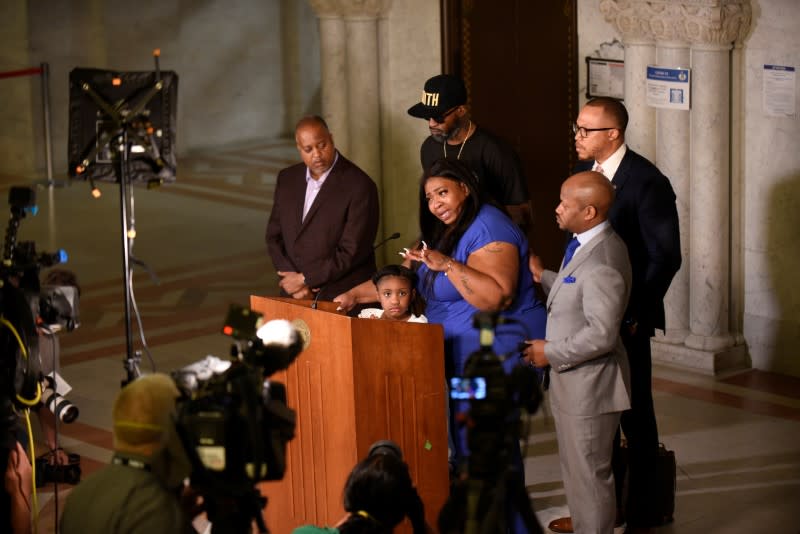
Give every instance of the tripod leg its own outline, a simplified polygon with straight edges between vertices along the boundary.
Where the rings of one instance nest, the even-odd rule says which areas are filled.
[[[508,491],[513,497],[511,500],[522,524],[525,526],[525,532],[532,534],[542,534],[542,528],[537,519],[534,512],[528,495],[523,480],[511,473],[508,480]]]

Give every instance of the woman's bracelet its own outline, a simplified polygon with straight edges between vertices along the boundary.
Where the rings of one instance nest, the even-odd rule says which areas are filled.
[[[452,258],[448,258],[448,260],[444,270],[443,271],[445,277],[447,277],[450,270],[452,269],[454,260]]]

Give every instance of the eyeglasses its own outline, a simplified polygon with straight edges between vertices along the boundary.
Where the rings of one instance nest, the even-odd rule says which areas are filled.
[[[430,119],[439,124],[443,123],[449,115],[456,111],[457,110],[459,106],[455,106],[442,114],[438,116],[436,116],[430,117]]]
[[[616,127],[596,128],[587,128],[579,126],[574,121],[571,125],[571,127],[573,134],[578,134],[582,138],[588,137],[589,133],[597,131],[605,131],[609,130],[618,129]]]

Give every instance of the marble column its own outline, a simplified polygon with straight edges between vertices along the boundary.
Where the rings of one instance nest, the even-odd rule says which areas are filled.
[[[380,67],[379,63],[378,18],[390,8],[391,0],[308,0],[320,20],[320,31],[322,94],[323,113],[334,135],[337,148],[372,177],[380,187],[381,168],[380,163],[380,120],[379,99],[380,95],[379,78]]]
[[[731,128],[732,132],[731,141],[731,244],[731,300],[730,305],[732,322],[730,326],[731,334],[735,336],[737,345],[744,344],[744,275],[744,218],[745,190],[743,181],[744,157],[744,83],[745,77],[744,72],[745,58],[742,43],[736,43],[732,52],[731,71]]]
[[[41,117],[41,104],[33,99],[34,90],[40,83],[40,77],[28,75],[0,80],[0,94],[3,104],[0,108],[0,119],[4,127],[0,131],[0,154],[6,171],[18,176],[34,177],[36,168],[34,154],[36,153],[35,144],[39,144],[40,139],[34,139],[34,117]],[[28,2],[21,0],[12,0],[3,3],[3,15],[0,19],[0,32],[2,32],[4,45],[0,51],[0,70],[19,70],[40,66],[32,62],[29,53],[30,44],[28,30]]]
[[[300,70],[301,43],[303,36],[300,32],[298,21],[298,4],[293,0],[280,0],[280,13],[281,47],[282,51],[281,60],[281,69],[284,104],[282,126],[281,130],[290,136],[294,136],[294,128],[297,121],[303,114],[303,100],[301,92],[302,84]]]
[[[730,238],[730,197],[729,134],[730,130],[729,53],[731,46],[694,44],[692,48],[692,62],[693,84],[691,123],[691,136],[694,148],[691,159],[691,205],[698,207],[691,212],[690,223],[692,230],[689,259],[690,275],[690,333],[685,342],[687,347],[708,351],[719,351],[734,344],[728,326]]]
[[[633,148],[654,161],[671,180],[676,193],[681,227],[683,266],[673,281],[665,302],[667,331],[652,342],[654,360],[711,374],[730,368],[744,366],[745,348],[730,331],[731,317],[731,172],[729,159],[731,139],[736,137],[731,128],[730,111],[730,51],[733,43],[742,41],[749,31],[751,16],[750,0],[599,0],[599,11],[619,31],[625,46],[626,102],[631,118],[626,139]],[[661,110],[657,112],[657,134],[653,140],[647,108],[645,66],[655,62],[672,68],[689,64],[692,70],[691,111]],[[651,56],[650,41],[659,42],[657,53]]]
[[[321,99],[323,116],[326,120],[333,135],[336,146],[344,154],[350,154],[350,141],[348,95],[349,91],[347,76],[346,26],[343,17],[330,13],[319,14],[321,85]]]
[[[675,193],[680,226],[681,254],[683,258],[689,258],[690,226],[690,111],[684,110],[657,109],[656,114],[657,133],[656,138],[656,159],[659,169],[669,178]],[[687,261],[683,261],[681,268],[673,279],[665,300],[666,331],[663,336],[657,334],[656,341],[682,345],[689,331],[689,267]],[[690,64],[689,44],[675,41],[657,43],[656,57],[657,65],[674,68],[688,68]]]
[[[365,15],[346,16],[347,40],[347,72],[348,86],[349,132],[351,141],[348,156],[380,185],[380,142],[379,81],[377,17]]]
[[[651,41],[640,39],[633,39],[625,42],[625,103],[629,116],[629,121],[625,136],[625,141],[632,149],[651,161],[655,161],[656,151],[656,117],[655,110],[647,105],[646,96],[646,66],[655,64],[656,54],[655,44]]]
[[[655,64],[656,56],[655,40],[649,24],[651,15],[649,3],[639,0],[599,0],[598,5],[599,10],[607,21],[614,25],[621,36],[624,44],[625,77],[624,86],[624,102],[629,115],[629,121],[625,136],[626,145],[653,162],[656,155],[656,117],[655,110],[647,105],[646,96],[646,66]]]

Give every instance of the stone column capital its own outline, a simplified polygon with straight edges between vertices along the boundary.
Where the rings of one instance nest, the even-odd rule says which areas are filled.
[[[684,42],[692,45],[726,47],[743,40],[750,30],[752,15],[750,0],[600,0],[599,8],[605,19],[615,27],[622,37],[624,42]]]
[[[391,5],[391,0],[308,0],[311,6],[316,15],[320,18],[342,17],[362,19],[374,19],[382,16],[387,13]]]
[[[341,16],[341,9],[339,5],[339,0],[308,0],[311,7],[315,14],[319,18],[333,18]]]

